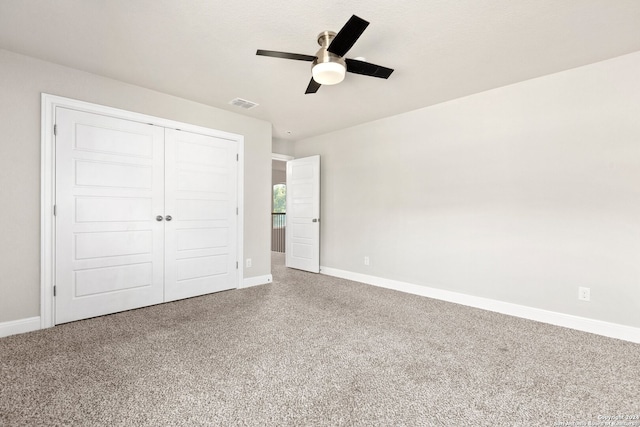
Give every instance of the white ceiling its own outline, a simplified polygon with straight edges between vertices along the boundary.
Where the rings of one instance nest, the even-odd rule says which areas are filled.
[[[296,140],[392,115],[501,86],[618,56],[640,50],[640,0],[326,0],[315,2],[296,0],[0,0],[0,48],[17,52],[272,122],[274,137]],[[317,94],[304,95],[310,76],[310,63],[255,56],[257,48],[314,55],[318,47],[315,36],[323,30],[338,31],[353,13],[372,23],[346,57],[362,56],[374,63],[396,69],[388,81],[349,73],[343,84],[321,87]],[[227,103],[237,96],[261,104],[256,108],[244,111]]]

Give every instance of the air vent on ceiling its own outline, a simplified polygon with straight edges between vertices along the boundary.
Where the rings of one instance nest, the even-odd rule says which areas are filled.
[[[259,105],[260,104],[240,98],[235,98],[228,103],[243,109],[250,109],[255,107]]]

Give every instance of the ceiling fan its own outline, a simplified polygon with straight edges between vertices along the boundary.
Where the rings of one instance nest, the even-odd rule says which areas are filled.
[[[315,56],[310,55],[264,50],[257,50],[256,55],[312,62],[312,78],[304,94],[316,93],[321,85],[333,85],[341,82],[344,78],[347,71],[353,73],[387,79],[394,70],[357,59],[343,58],[362,34],[370,23],[357,16],[353,15],[338,33],[331,31],[324,31],[318,35],[317,42],[321,47]]]

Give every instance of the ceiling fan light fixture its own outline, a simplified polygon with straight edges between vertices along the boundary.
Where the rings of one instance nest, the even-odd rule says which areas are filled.
[[[346,67],[338,62],[324,62],[315,64],[312,68],[313,79],[318,83],[324,85],[334,85],[343,81],[346,73]]]

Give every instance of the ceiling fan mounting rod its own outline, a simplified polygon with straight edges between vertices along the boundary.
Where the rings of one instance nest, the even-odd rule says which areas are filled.
[[[336,35],[338,33],[336,33],[332,31],[323,31],[318,35],[317,40],[318,43],[321,47],[326,48],[328,47],[333,39]]]

